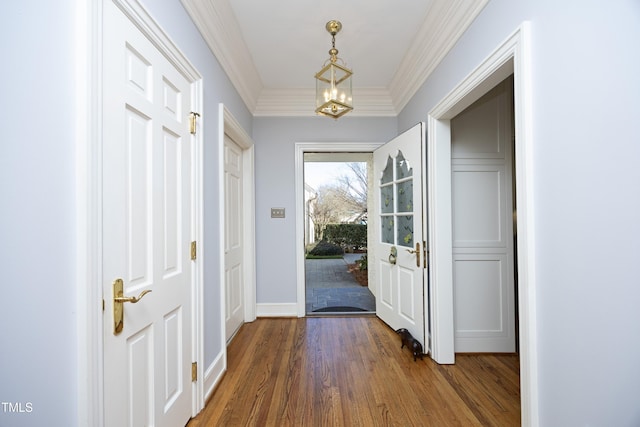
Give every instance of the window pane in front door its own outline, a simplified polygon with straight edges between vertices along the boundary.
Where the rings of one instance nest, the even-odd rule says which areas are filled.
[[[408,247],[413,247],[414,241],[413,235],[414,227],[412,211],[414,207],[413,194],[413,171],[400,150],[395,158],[388,158],[380,180],[380,204],[381,232],[381,241],[385,243]]]

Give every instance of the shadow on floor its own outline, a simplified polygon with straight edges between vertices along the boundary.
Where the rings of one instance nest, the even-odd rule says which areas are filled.
[[[339,313],[360,312],[375,312],[375,298],[368,287],[360,285],[348,271],[348,264],[354,263],[362,254],[345,254],[344,259],[305,259],[306,297],[306,314],[321,313],[325,314],[335,312]]]

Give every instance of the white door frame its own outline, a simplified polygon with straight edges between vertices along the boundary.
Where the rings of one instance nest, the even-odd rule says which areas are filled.
[[[428,142],[429,198],[430,244],[432,259],[430,272],[431,294],[432,356],[439,363],[454,363],[452,249],[451,216],[451,135],[450,120],[511,74],[514,76],[516,203],[518,213],[517,230],[520,361],[521,417],[523,426],[535,426],[539,424],[538,411],[537,312],[536,305],[534,204],[533,177],[533,141],[532,137],[530,47],[529,24],[525,22],[428,114]]]
[[[305,231],[304,186],[304,152],[325,152],[329,153],[354,152],[371,153],[377,148],[385,143],[365,143],[343,142],[299,142],[295,144],[295,183],[296,203],[295,207],[296,213],[296,260],[297,304],[297,317],[306,317],[305,259],[304,236]]]
[[[225,274],[224,270],[225,262],[225,221],[226,203],[224,179],[224,135],[228,135],[242,150],[243,186],[242,191],[243,215],[241,219],[243,232],[243,262],[244,322],[253,322],[256,318],[256,290],[255,223],[255,186],[254,145],[253,141],[226,107],[221,102],[219,106],[218,145],[219,167],[218,176],[220,213],[219,248],[220,253],[221,313],[221,344],[226,360],[226,334],[225,325],[226,313]]]
[[[78,378],[77,425],[104,426],[104,400],[103,321],[110,321],[110,313],[103,313],[102,288],[102,145],[102,65],[103,3],[77,0],[75,26],[76,38],[76,131],[76,253],[77,321],[78,343],[77,352]],[[155,45],[165,56],[191,83],[192,108],[203,115],[203,88],[201,75],[137,0],[112,0],[123,12]],[[192,152],[192,239],[198,242],[200,254],[203,250],[203,158],[202,153],[203,133],[201,124],[189,143],[194,144]],[[201,366],[204,359],[202,303],[203,264],[199,255],[192,276],[192,359]],[[192,396],[192,416],[196,415],[204,406],[202,373],[198,372],[198,381],[193,383]]]

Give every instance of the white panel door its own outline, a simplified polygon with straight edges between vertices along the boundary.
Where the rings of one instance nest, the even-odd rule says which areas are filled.
[[[225,134],[224,158],[225,212],[225,290],[226,308],[225,312],[226,326],[226,340],[230,340],[244,321],[244,310],[243,239],[243,195],[242,191],[243,187],[242,149]]]
[[[513,220],[512,159],[512,123],[511,104],[512,94],[509,81],[503,83],[476,102],[451,121],[452,135],[452,196],[453,274],[455,338],[455,352],[516,352],[515,337],[515,304]]]
[[[424,287],[425,259],[422,202],[424,124],[419,124],[374,151],[373,164],[373,195],[376,226],[373,257],[371,265],[375,270],[376,287],[378,291],[376,298],[376,314],[393,329],[406,328],[425,348]]]
[[[104,8],[103,129],[103,296],[105,304],[104,317],[104,417],[106,427],[139,426],[182,426],[190,419],[192,406],[191,365],[192,358],[191,307],[192,263],[190,256],[191,226],[191,144],[187,121],[191,99],[190,84],[143,34],[123,14],[115,5],[107,1]],[[123,303],[124,317],[121,332],[114,331],[114,298],[112,284],[116,279],[123,279],[125,297],[139,295],[144,291],[151,291],[136,303]]]

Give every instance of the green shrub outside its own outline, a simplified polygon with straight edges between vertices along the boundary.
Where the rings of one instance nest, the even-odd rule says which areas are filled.
[[[316,256],[328,256],[343,255],[344,252],[341,246],[329,242],[324,239],[316,244],[314,248],[309,251],[309,255]]]
[[[367,245],[367,224],[329,224],[325,227],[323,236],[327,241],[340,246],[343,248],[348,248],[352,249],[357,248],[365,248]]]

